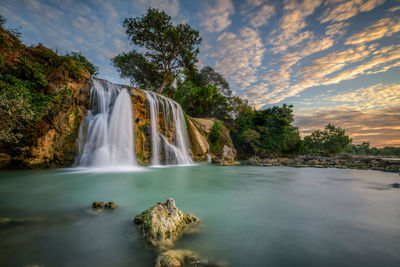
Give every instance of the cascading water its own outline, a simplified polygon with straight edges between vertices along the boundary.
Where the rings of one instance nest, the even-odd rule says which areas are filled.
[[[152,165],[161,165],[161,153],[163,150],[165,164],[183,165],[194,164],[188,152],[189,148],[188,141],[188,137],[185,120],[181,106],[174,101],[161,95],[149,91],[145,91],[150,106],[151,126],[151,133]],[[164,119],[163,126],[164,124],[163,135],[159,128],[160,123],[158,118],[161,110]],[[168,132],[172,132],[172,141],[170,142],[165,134]]]
[[[127,90],[119,85],[113,84],[103,80],[93,79],[93,85],[90,92],[91,102],[91,108],[81,125],[78,141],[79,145],[79,153],[76,161],[76,165],[84,167],[128,166],[133,166],[137,165],[134,146],[134,130],[131,98]]]

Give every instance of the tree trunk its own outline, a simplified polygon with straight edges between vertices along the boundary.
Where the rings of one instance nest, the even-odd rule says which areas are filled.
[[[161,85],[157,91],[157,93],[162,94],[163,89],[164,89],[167,84],[167,79],[164,79]]]

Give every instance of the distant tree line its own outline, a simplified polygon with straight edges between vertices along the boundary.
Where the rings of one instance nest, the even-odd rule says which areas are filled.
[[[399,156],[400,158],[400,147],[395,147],[387,146],[382,148],[370,147],[370,143],[368,142],[364,142],[360,144],[352,144],[346,148],[346,153],[364,156],[362,155],[381,156]]]

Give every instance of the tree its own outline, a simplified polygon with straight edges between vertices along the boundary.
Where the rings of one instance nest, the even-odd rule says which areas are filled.
[[[253,150],[255,155],[257,155],[257,153],[260,148],[260,137],[261,137],[260,133],[256,131],[251,129],[248,129],[243,132],[242,136],[244,143],[249,144]]]
[[[131,18],[126,18],[123,23],[123,27],[131,42],[134,46],[133,50],[127,53],[123,53],[112,59],[112,63],[116,67],[122,78],[129,78],[133,84],[150,89],[155,90],[159,93],[162,93],[165,87],[172,84],[178,73],[184,68],[192,69],[197,61],[201,39],[198,31],[192,28],[187,24],[179,24],[174,26],[171,21],[171,17],[163,11],[149,7],[146,14],[141,17]]]
[[[293,106],[284,104],[282,107],[275,106],[264,110],[254,110],[248,107],[243,107],[240,112],[235,122],[234,127],[232,130],[232,137],[236,148],[242,156],[250,156],[251,151],[249,149],[249,144],[255,154],[263,156],[282,154],[297,154],[301,148],[302,144],[299,134],[298,129],[292,125],[293,121]]]
[[[331,155],[335,155],[340,153],[344,151],[349,144],[351,144],[352,140],[348,135],[347,137],[345,130],[339,127],[335,127],[333,124],[328,124],[323,131],[319,130],[314,131],[311,135],[304,138],[304,144],[307,151],[316,154]]]

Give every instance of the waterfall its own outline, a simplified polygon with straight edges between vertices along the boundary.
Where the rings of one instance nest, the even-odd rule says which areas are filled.
[[[161,95],[149,91],[145,91],[147,96],[150,108],[151,126],[151,147],[152,157],[151,159],[152,165],[161,165],[161,155],[163,151],[165,165],[181,165],[194,164],[189,154],[188,136],[186,126],[186,124],[182,109],[180,105],[174,101]],[[165,121],[160,122],[160,113]],[[160,124],[164,126],[161,130]]]
[[[79,151],[76,160],[76,165],[86,167],[125,166],[137,166],[134,145],[134,130],[131,98],[129,92],[122,86],[110,83],[106,81],[97,79],[93,79],[93,85],[90,92],[91,101],[89,110],[81,125],[78,139]]]

